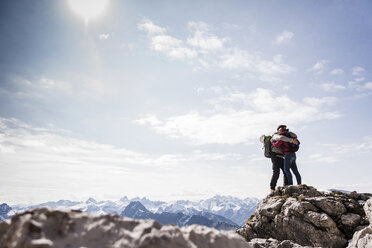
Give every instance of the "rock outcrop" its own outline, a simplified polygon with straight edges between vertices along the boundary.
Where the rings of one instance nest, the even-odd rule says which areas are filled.
[[[348,248],[372,248],[372,199],[369,199],[364,205],[364,210],[369,221],[370,225],[355,233],[352,240],[349,245]]]
[[[362,228],[368,225],[370,221],[366,216],[363,206],[363,202],[367,200],[372,195],[364,194],[358,194],[354,192],[348,194],[336,191],[328,193],[318,191],[313,187],[305,185],[293,186],[280,187],[261,202],[255,212],[243,227],[236,231],[249,241],[258,238],[266,239],[273,238],[281,241],[290,240],[300,245],[316,247],[346,247],[348,244],[348,240],[352,238],[355,232],[363,229],[365,233],[369,231]],[[370,237],[364,233],[360,235],[364,237]],[[368,206],[369,202],[364,205]]]
[[[270,238],[268,239],[264,239],[254,238],[256,239],[252,239],[249,243],[250,246],[251,244],[253,248],[313,248],[315,247],[307,246],[302,246],[289,240],[281,241],[279,241],[275,239]]]
[[[168,225],[164,226],[153,220],[137,220],[121,217],[116,215],[96,216],[78,211],[59,211],[46,208],[40,208],[15,215],[11,221],[0,223],[0,248],[19,248],[78,247],[101,248],[105,247],[116,248],[156,248],[160,247],[165,248],[202,248],[206,247],[215,248],[252,248],[244,239],[233,231],[219,231],[215,229],[202,226],[194,225],[180,228],[175,226]]]

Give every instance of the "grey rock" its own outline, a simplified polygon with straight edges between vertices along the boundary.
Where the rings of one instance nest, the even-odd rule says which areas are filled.
[[[300,196],[309,197],[313,197],[322,196],[322,193],[317,190],[314,187],[303,184],[303,185],[294,186],[296,185],[287,186],[280,186],[276,188],[278,189],[269,195],[271,196],[296,196],[296,197]]]
[[[303,201],[299,201],[295,198],[288,198],[284,204],[282,210],[285,215],[293,215],[302,216],[305,212],[306,211],[310,210],[315,211],[317,211],[317,208],[309,202]]]
[[[336,224],[332,219],[332,218],[325,213],[319,213],[311,211],[307,211],[304,215],[304,220],[310,222],[316,226],[320,228],[324,228],[335,234],[336,234],[340,235],[340,231],[337,229],[337,225]]]
[[[361,217],[360,215],[352,213],[348,213],[341,216],[341,221],[343,225],[350,226],[356,226],[360,223]]]
[[[273,238],[279,241],[290,240],[299,245],[306,246],[333,247],[346,247],[353,234],[369,223],[366,219],[366,215],[361,203],[366,196],[365,194],[359,194],[355,192],[348,194],[340,192],[328,192],[326,193],[318,191],[313,187],[305,185],[293,186],[279,187],[259,204],[254,214],[247,222],[244,226],[236,231],[249,241],[257,238],[264,239],[268,239]]]
[[[254,248],[311,248],[311,246],[302,246],[291,241],[287,240],[283,241],[279,241],[275,239],[269,238],[271,239],[263,239],[255,238],[257,239],[253,239],[248,243]]]
[[[0,237],[2,237],[6,232],[9,227],[9,223],[5,221],[0,221]]]
[[[364,205],[364,210],[368,219],[371,224],[372,224],[372,198],[368,200],[367,200]]]
[[[281,208],[285,201],[284,199],[278,199],[270,198],[262,201],[258,206],[259,211],[258,211],[260,215],[265,216],[271,218],[275,217],[279,212]]]
[[[346,212],[347,212],[347,210],[345,206],[341,203],[332,199],[333,198],[325,197],[315,197],[313,198],[308,198],[309,201],[317,207],[319,208],[328,214],[328,215],[335,216],[339,215],[340,213],[342,214]]]
[[[232,231],[221,231],[211,228],[195,225],[180,228],[176,226],[164,226],[153,220],[136,220],[115,215],[96,216],[78,211],[63,211],[53,210],[46,208],[39,208],[16,215],[12,218],[11,223],[0,224],[0,248],[22,248],[26,247],[35,248],[63,247],[116,248],[196,248],[200,247],[219,248],[251,248],[252,246],[247,243],[244,238]]]
[[[370,199],[365,202],[364,207],[363,206],[366,216],[366,218],[369,219],[370,225],[354,233],[352,241],[349,244],[348,248],[372,248],[372,203],[372,199]]]
[[[372,248],[372,225],[369,226],[361,230],[356,232],[353,237],[352,241],[349,243],[348,248]]]
[[[224,231],[217,231],[214,229],[203,226],[197,225],[189,226],[181,229],[185,235],[188,240],[189,240],[198,247],[202,248],[203,247],[225,248],[228,247],[234,248],[237,247],[245,248],[252,247],[243,239],[238,238],[236,234],[232,232]]]

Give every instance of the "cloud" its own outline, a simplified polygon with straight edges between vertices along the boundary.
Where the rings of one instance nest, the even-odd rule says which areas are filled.
[[[312,72],[317,75],[323,73],[326,63],[327,65],[329,61],[327,60],[322,60],[320,61],[319,61],[315,64],[313,66],[310,70]]]
[[[359,84],[358,82],[353,81],[349,81],[348,83],[348,87],[355,90],[363,92],[364,91],[371,91],[372,89],[372,82],[367,82],[363,84]]]
[[[39,82],[40,87],[44,88],[45,89],[57,89],[66,93],[71,94],[73,91],[73,86],[71,83],[63,81],[58,81],[50,78],[44,77],[42,77]]]
[[[330,83],[324,83],[319,86],[325,91],[329,92],[333,92],[341,90],[345,90],[346,88],[345,86],[337,84],[333,82],[328,82]]]
[[[365,80],[365,77],[361,77],[353,79],[357,82],[361,82]]]
[[[194,47],[199,48],[203,54],[211,51],[214,50],[218,50],[222,49],[227,39],[225,38],[219,38],[215,35],[210,32],[211,27],[207,24],[203,22],[191,22],[188,24],[190,31],[194,32],[193,37],[187,39],[187,43]]]
[[[212,144],[226,144],[233,145],[243,143],[249,143],[255,140],[263,133],[272,132],[272,128],[280,123],[286,123],[289,125],[300,125],[319,120],[340,118],[340,114],[336,112],[329,112],[324,109],[325,105],[335,100],[332,98],[327,98],[307,100],[302,102],[296,102],[285,95],[276,95],[271,91],[259,88],[250,93],[238,92],[227,92],[217,98],[210,101],[213,105],[213,109],[205,113],[195,110],[183,115],[179,115],[161,119],[153,115],[144,118],[140,118],[135,122],[141,125],[148,126],[156,132],[172,138],[189,140],[197,145]]]
[[[275,43],[278,44],[282,44],[288,42],[294,37],[294,33],[288,31],[284,31],[279,35],[277,37]]]
[[[359,87],[358,88],[359,91],[368,91],[372,90],[372,82],[368,82],[363,85]]]
[[[172,58],[178,59],[193,58],[197,57],[197,52],[184,46],[182,41],[175,38],[171,36],[165,35],[158,35],[151,38],[151,48],[154,50],[158,51],[163,52],[168,56]]]
[[[304,160],[305,164],[308,160],[311,163],[334,163],[340,160],[340,158],[336,156],[331,156],[319,153],[315,153],[317,154],[312,154],[310,155],[306,158]]]
[[[186,60],[194,66],[194,72],[204,68],[221,68],[229,70],[236,70],[245,71],[253,75],[252,78],[267,82],[277,83],[283,81],[280,77],[296,70],[284,62],[281,54],[275,55],[271,60],[263,58],[259,53],[255,54],[239,48],[227,46],[228,37],[221,38],[212,33],[212,27],[206,23],[202,22],[188,22],[188,29],[191,34],[186,39],[178,39],[166,33],[166,29],[157,26],[147,19],[145,19],[137,26],[140,30],[148,32],[148,36],[151,45],[151,49],[163,53],[167,56],[176,59]]]
[[[359,66],[354,66],[356,67],[353,67],[352,71],[352,75],[357,76],[363,76],[363,75],[365,71],[365,70],[364,68]]]
[[[272,61],[262,60],[257,64],[257,69],[263,74],[271,75],[274,74],[287,74],[294,71],[294,69],[290,66],[284,63],[283,62],[282,58],[283,56],[279,54],[279,55],[274,56]]]
[[[191,154],[167,154],[155,155],[136,152],[131,150],[85,140],[72,138],[65,135],[70,132],[64,130],[60,130],[52,127],[42,128],[33,127],[14,118],[4,118],[0,117],[0,154],[10,154],[21,158],[25,163],[33,161],[43,163],[49,161],[50,166],[61,164],[88,164],[92,166],[96,166],[111,167],[131,165],[158,166],[174,165],[184,161],[209,160],[216,160],[241,159],[241,155],[229,153],[224,154],[214,153],[207,153],[200,151],[195,152]],[[159,125],[163,123],[156,121],[156,117],[151,116],[138,122],[140,124]]]
[[[229,69],[246,70],[257,75],[257,76],[261,81],[270,82],[282,82],[276,75],[286,75],[296,70],[287,64],[283,63],[282,55],[278,55],[274,56],[272,60],[266,60],[257,55],[254,55],[244,50],[234,49],[231,52],[223,55],[220,58],[219,66],[222,68]]]
[[[108,34],[100,34],[99,37],[100,40],[104,40],[108,39],[110,35]]]
[[[364,137],[358,142],[349,143],[345,144],[328,144],[322,145],[330,148],[330,152],[336,154],[336,155],[357,152],[365,153],[366,152],[370,152],[372,148],[372,135],[368,135]]]
[[[142,22],[137,25],[138,29],[144,31],[148,32],[150,36],[151,35],[162,34],[166,32],[166,29],[156,25],[151,21],[147,19],[143,19]]]
[[[166,192],[165,197],[183,190],[210,184],[212,188],[219,187],[221,180],[225,180],[226,173],[230,174],[231,181],[236,180],[236,171],[227,172],[224,168],[224,175],[217,170],[212,170],[218,165],[236,163],[246,160],[245,156],[234,153],[207,152],[202,150],[197,150],[186,153],[149,154],[82,139],[72,138],[63,130],[58,130],[53,127],[39,128],[31,126],[19,120],[0,117],[0,175],[8,175],[1,180],[0,197],[5,201],[17,199],[19,201],[48,201],[69,198],[73,195],[76,200],[93,195],[103,196],[109,192],[117,197],[121,197],[125,188],[125,195],[140,196],[159,195],[159,192]],[[173,189],[167,189],[170,185],[180,185]],[[249,175],[250,171],[245,171],[243,175]],[[194,178],[191,184],[188,178]]]
[[[134,46],[135,47],[134,43],[122,43],[121,46],[121,48],[128,48],[129,50],[133,50]]]
[[[244,50],[236,49],[232,49],[229,53],[221,55],[219,65],[221,68],[232,69],[246,68],[247,69],[253,69],[255,68],[255,64],[256,58],[251,54]]]
[[[358,141],[350,143],[332,144],[320,144],[316,145],[321,149],[317,149],[321,152],[316,153],[312,153],[304,154],[305,155],[301,161],[306,164],[313,164],[318,163],[322,164],[327,163],[332,164],[337,163],[337,167],[342,162],[346,161],[351,158],[351,162],[355,160],[355,156],[361,157],[365,154],[371,153],[372,145],[372,136],[369,135],[358,139]]]
[[[329,73],[332,75],[340,75],[344,74],[344,71],[341,69],[334,69]]]
[[[337,98],[335,97],[329,97],[317,98],[311,97],[308,97],[304,98],[304,103],[305,103],[312,106],[320,106],[325,104],[330,105],[332,105],[336,103],[337,102]]]
[[[161,52],[165,53],[169,57],[176,59],[191,59],[197,57],[198,52],[185,46],[183,41],[169,35],[165,35],[166,29],[161,27],[154,24],[148,19],[144,19],[139,25],[138,23],[138,29],[144,31],[148,33],[151,44],[151,49]]]

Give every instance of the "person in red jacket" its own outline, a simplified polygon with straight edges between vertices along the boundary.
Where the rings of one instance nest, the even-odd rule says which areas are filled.
[[[284,154],[284,171],[286,175],[288,181],[288,185],[293,185],[293,181],[291,171],[290,172],[291,169],[294,174],[298,185],[301,184],[301,176],[298,170],[296,162],[296,156],[295,152],[291,152],[290,150],[290,146],[289,142],[287,142],[277,139],[274,136],[271,141],[273,147],[280,148],[281,148]],[[297,144],[298,144],[297,140],[297,136],[293,133],[289,133],[289,131],[286,126],[287,125],[280,125],[277,130],[278,130],[278,134],[284,136],[290,136],[292,139],[292,143]]]

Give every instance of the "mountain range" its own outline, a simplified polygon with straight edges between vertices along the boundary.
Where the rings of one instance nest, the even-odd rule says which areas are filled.
[[[48,207],[54,209],[73,209],[95,214],[99,215],[114,214],[139,219],[154,219],[158,221],[162,224],[175,224],[179,226],[198,224],[221,229],[232,229],[244,225],[246,221],[256,209],[259,199],[255,198],[240,199],[232,196],[223,196],[217,195],[209,199],[197,201],[181,200],[169,202],[157,201],[152,201],[147,198],[134,198],[130,199],[125,196],[117,201],[98,201],[92,198],[85,201],[74,201],[66,200],[52,201],[39,204],[33,204],[29,205],[21,204],[10,206],[4,203],[0,207],[0,220],[9,219],[17,212],[22,212],[26,210],[41,207]]]
[[[222,216],[206,212],[198,212],[190,215],[186,215],[181,212],[175,213],[165,212],[157,213],[153,213],[145,208],[139,201],[134,201],[129,204],[124,210],[121,214],[121,216],[126,217],[137,219],[153,219],[164,225],[172,224],[176,224],[178,226],[186,226],[194,224],[202,225],[219,229],[230,230],[235,230],[240,227],[235,223],[228,219]]]

